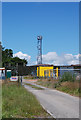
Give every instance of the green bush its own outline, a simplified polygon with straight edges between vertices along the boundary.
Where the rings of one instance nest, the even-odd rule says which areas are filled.
[[[69,82],[73,82],[77,79],[76,78],[74,74],[73,75],[69,72],[65,72],[62,76],[60,80],[60,82],[71,81]]]
[[[61,86],[60,82],[58,82],[54,84],[54,88],[56,88]]]

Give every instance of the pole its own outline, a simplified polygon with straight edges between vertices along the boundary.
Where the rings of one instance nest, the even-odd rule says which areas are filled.
[[[22,85],[22,75],[21,77],[21,87]]]

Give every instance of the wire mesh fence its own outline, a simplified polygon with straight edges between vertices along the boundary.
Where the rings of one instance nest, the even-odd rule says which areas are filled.
[[[81,78],[81,69],[51,69],[47,70],[43,70],[41,72],[40,70],[39,77],[49,78],[60,79],[58,78],[62,79],[61,78],[66,76],[68,79],[68,76],[70,80],[71,78],[71,77],[76,79],[77,80]]]

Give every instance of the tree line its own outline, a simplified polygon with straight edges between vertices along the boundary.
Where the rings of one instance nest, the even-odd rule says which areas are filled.
[[[17,75],[18,73],[18,68],[21,67],[21,68],[26,66],[28,63],[29,62],[25,59],[21,59],[18,57],[13,57],[13,50],[11,49],[4,49],[6,48],[2,46],[0,41],[0,67],[5,67],[6,70],[10,70],[9,69],[12,71],[12,75]]]
[[[21,65],[22,66],[26,66],[28,62],[26,61],[28,60],[22,59],[21,59],[18,57],[13,57],[13,50],[12,49],[8,49],[2,48],[2,66],[5,67],[11,67]]]

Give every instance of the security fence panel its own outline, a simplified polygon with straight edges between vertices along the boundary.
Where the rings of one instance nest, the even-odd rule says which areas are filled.
[[[66,75],[67,77],[68,78],[75,77],[75,79],[80,79],[81,75],[81,69],[75,69],[69,68],[71,69],[67,68],[69,69],[65,68],[64,69],[63,68],[59,69],[58,70],[56,69],[50,70],[52,69],[48,70],[45,70],[44,73],[44,77],[48,77],[46,78],[51,77],[55,79],[59,78],[58,79],[65,77]]]

